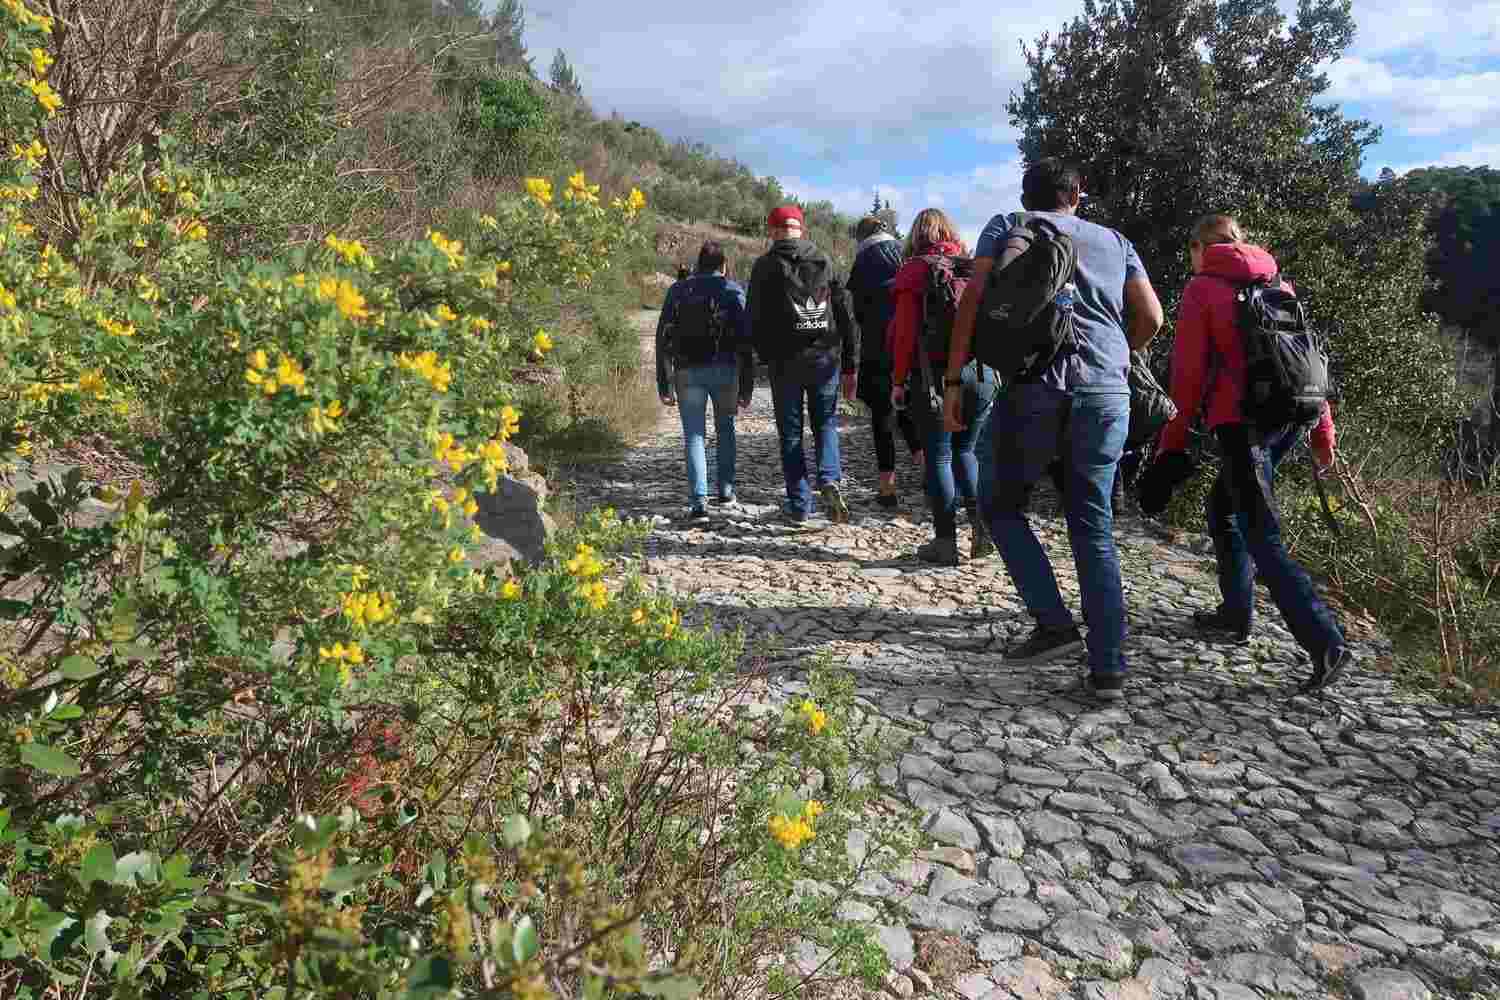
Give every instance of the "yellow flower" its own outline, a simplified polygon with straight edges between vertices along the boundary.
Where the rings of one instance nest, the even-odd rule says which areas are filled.
[[[380,594],[372,592],[353,591],[343,595],[342,604],[343,613],[356,628],[363,628],[389,620],[393,616],[394,608],[392,597],[388,592]]]
[[[669,640],[674,636],[680,625],[681,617],[680,611],[674,610],[671,615],[663,619],[662,626],[662,639]]]
[[[359,241],[349,241],[343,240],[333,234],[329,234],[324,241],[324,245],[330,249],[347,264],[355,265],[370,262],[370,257],[368,253]]]
[[[507,439],[515,434],[519,429],[520,412],[510,405],[506,405],[501,408],[500,417],[501,422],[500,433],[501,439]]]
[[[625,203],[625,207],[628,214],[633,215],[640,211],[646,204],[645,196],[637,188],[632,188],[628,197]]]
[[[532,346],[535,351],[540,354],[544,354],[553,348],[553,342],[545,331],[539,329],[532,339]]]
[[[133,325],[119,322],[108,317],[102,313],[98,313],[95,318],[98,325],[104,330],[112,335],[124,338],[134,337],[136,331]]]
[[[453,471],[459,472],[476,457],[471,453],[449,433],[443,432],[433,439],[433,456],[436,461],[448,464]]]
[[[588,580],[602,574],[604,569],[603,563],[598,559],[592,546],[585,543],[579,543],[574,556],[567,561],[566,566],[569,572],[582,580]]]
[[[464,551],[461,546],[453,546],[447,554],[447,558],[449,562],[455,564],[463,562],[465,555]]]
[[[33,443],[29,440],[23,440],[16,445],[15,450],[16,454],[22,457],[29,457],[33,452],[34,448]]]
[[[501,276],[505,276],[510,274],[512,270],[512,264],[510,260],[500,261],[496,268],[497,274]]]
[[[478,220],[481,225],[487,228],[494,229],[498,228],[498,223],[494,216],[486,214],[481,214]]]
[[[332,400],[324,409],[325,414],[330,418],[337,418],[343,415],[344,411],[342,404],[339,400]]]
[[[2,285],[0,285],[0,307],[7,311],[14,311],[17,307],[17,299],[14,293],[9,291]]]
[[[11,148],[12,160],[24,161],[27,169],[33,169],[38,166],[47,154],[46,147],[41,144],[39,140],[33,138],[27,147],[13,142]]]
[[[196,208],[198,204],[198,197],[190,190],[184,190],[179,193],[178,198],[179,203],[183,208],[190,209]]]
[[[358,643],[351,643],[347,646],[337,642],[331,647],[319,647],[319,655],[321,659],[345,660],[351,663],[358,664],[365,662],[365,657],[361,647]]]
[[[137,297],[148,303],[154,303],[160,300],[161,293],[160,289],[148,275],[142,274],[136,277]]]
[[[310,427],[314,433],[332,433],[338,430],[336,419],[342,412],[341,404],[336,400],[325,407],[314,405],[309,412],[308,418]]]
[[[501,589],[501,595],[504,600],[514,600],[520,597],[522,593],[522,587],[516,579],[510,578],[503,583]]]
[[[369,314],[366,301],[360,292],[347,281],[339,281],[336,299],[336,305],[339,311],[345,318],[358,321],[367,318]]]
[[[279,357],[276,372],[276,379],[280,385],[294,389],[299,395],[306,392],[306,378],[300,363],[284,354]]]
[[[78,388],[80,392],[91,394],[97,399],[105,398],[106,384],[99,369],[83,372],[78,381]]]
[[[398,366],[421,376],[426,379],[436,392],[447,392],[452,378],[451,367],[447,362],[440,362],[435,352],[429,350],[416,355],[403,353],[398,355],[397,362]]]
[[[603,582],[581,583],[575,590],[575,594],[582,599],[595,610],[603,610],[608,604],[610,600],[610,595]]]
[[[524,183],[527,191],[538,203],[544,206],[549,205],[552,200],[552,186],[549,180],[541,178],[527,178]]]
[[[34,80],[25,83],[26,88],[31,91],[37,101],[47,112],[49,117],[54,116],[56,112],[62,105],[62,101],[60,97],[45,80]]]
[[[804,842],[815,837],[815,832],[811,824],[803,817],[790,818],[783,815],[774,815],[769,818],[768,827],[772,836],[787,850],[796,850]]]
[[[440,303],[434,311],[438,319],[447,322],[453,322],[460,318],[446,303]]]
[[[821,733],[828,723],[826,713],[822,710],[812,700],[804,700],[798,710],[811,734],[816,736]]]
[[[638,607],[632,612],[631,619],[631,624],[636,627],[641,627],[646,623],[648,616],[646,609],[642,607]]]
[[[440,232],[433,230],[428,230],[427,237],[434,247],[444,254],[447,259],[449,269],[456,269],[462,266],[464,262],[462,242],[449,239]]]
[[[181,228],[180,233],[183,238],[192,241],[202,241],[207,238],[208,232],[204,223],[201,220],[195,219],[190,220]]]
[[[805,803],[803,812],[805,817],[810,821],[814,821],[825,812],[825,806],[821,801],[815,800],[810,800]]]
[[[33,47],[30,52],[32,74],[38,78],[44,77],[48,69],[55,60],[43,48]]]
[[[489,331],[492,327],[492,322],[483,317],[475,316],[470,316],[467,321],[472,333],[476,334]]]

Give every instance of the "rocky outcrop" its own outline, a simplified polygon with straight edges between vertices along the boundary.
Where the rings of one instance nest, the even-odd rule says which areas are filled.
[[[487,539],[470,554],[470,564],[483,565],[516,560],[535,562],[543,558],[546,541],[555,530],[555,523],[543,508],[547,497],[547,484],[541,476],[530,470],[528,457],[522,449],[509,443],[505,445],[510,473],[500,479],[496,492],[479,494],[475,497],[480,509],[475,520]]]

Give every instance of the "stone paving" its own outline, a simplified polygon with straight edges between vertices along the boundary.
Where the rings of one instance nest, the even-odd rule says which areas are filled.
[[[777,687],[788,696],[802,689],[798,664],[824,652],[853,671],[862,710],[911,735],[907,751],[878,778],[920,811],[936,849],[861,884],[857,912],[873,921],[896,969],[886,988],[897,997],[934,992],[973,1000],[1330,997],[1364,1000],[1500,996],[1500,727],[1494,712],[1447,707],[1399,689],[1377,665],[1390,649],[1378,636],[1358,642],[1359,662],[1337,689],[1318,699],[1295,694],[1310,667],[1268,605],[1245,647],[1204,641],[1188,625],[1191,613],[1216,601],[1211,558],[1198,546],[1171,544],[1141,518],[1117,524],[1130,616],[1131,682],[1125,702],[1103,707],[1076,690],[1082,656],[1035,669],[1007,666],[999,650],[1032,627],[998,559],[934,569],[911,556],[929,532],[915,469],[903,466],[903,510],[892,516],[875,505],[873,459],[864,418],[845,418],[842,440],[853,523],[794,530],[773,520],[782,489],[769,397],[764,384],[739,424],[739,506],[717,512],[706,527],[687,527],[681,436],[674,412],[666,412],[658,434],[615,465],[575,476],[575,499],[656,520],[647,548],[649,567],[663,586],[698,603],[715,622],[779,640],[787,669]],[[916,942],[936,931],[966,942],[970,968],[942,982],[919,964]],[[1077,589],[1063,525],[1043,514],[1035,519],[1075,609]]]

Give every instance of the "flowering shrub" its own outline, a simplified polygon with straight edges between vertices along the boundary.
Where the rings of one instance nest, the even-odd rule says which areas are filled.
[[[759,959],[809,935],[838,946],[850,969],[873,970],[868,943],[834,919],[834,903],[791,893],[798,878],[848,886],[856,874],[843,840],[868,800],[846,719],[849,693],[829,680],[803,720],[736,715],[736,641],[685,625],[678,609],[611,562],[640,532],[604,511],[588,517],[537,567],[479,565],[476,494],[498,487],[521,419],[512,386],[518,368],[544,363],[556,338],[519,320],[515,302],[540,290],[586,286],[605,261],[637,240],[638,191],[607,198],[581,174],[501,199],[464,240],[443,232],[381,249],[333,233],[313,248],[258,261],[230,253],[221,231],[245,210],[243,188],[170,158],[103,182],[100,197],[79,203],[77,237],[53,245],[37,212],[37,172],[48,160],[36,130],[60,100],[47,83],[49,22],[20,0],[0,0],[0,124],[15,143],[0,168],[0,451],[12,479],[0,502],[0,972],[7,995],[337,996],[544,995],[554,989],[675,996],[736,991],[763,973]],[[106,446],[116,470],[107,484],[53,461],[53,449],[87,435]],[[794,846],[767,826],[775,815],[809,827]],[[890,839],[872,819],[871,843]]]

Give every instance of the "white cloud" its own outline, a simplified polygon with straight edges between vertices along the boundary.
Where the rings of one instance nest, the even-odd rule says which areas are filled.
[[[1431,64],[1456,64],[1500,55],[1500,0],[1361,0],[1354,8],[1356,31],[1353,54],[1368,57],[1421,57]]]
[[[1459,130],[1500,126],[1500,70],[1456,74],[1447,76],[1420,76],[1399,74],[1383,63],[1360,57],[1350,57],[1333,64],[1328,70],[1331,86],[1328,97],[1345,102],[1358,102],[1377,109],[1376,120],[1407,135],[1418,136],[1435,136]]]
[[[1448,152],[1427,161],[1411,162],[1393,166],[1392,170],[1399,175],[1421,167],[1493,166],[1500,170],[1500,143],[1479,143],[1461,149]]]

